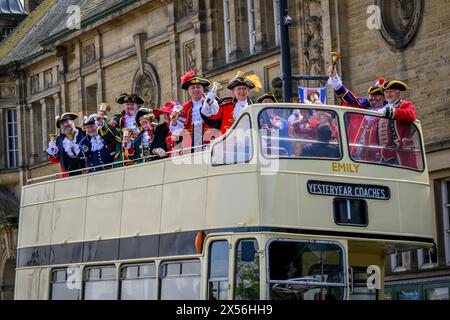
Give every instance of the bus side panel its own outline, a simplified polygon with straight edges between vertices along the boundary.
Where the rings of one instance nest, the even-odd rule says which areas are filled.
[[[88,177],[86,176],[77,176],[70,179],[63,179],[55,182],[55,200],[62,200],[70,198],[79,197],[86,197]]]
[[[430,188],[422,185],[399,183],[398,191],[399,193],[399,199],[402,199],[399,206],[399,212],[401,224],[401,231],[406,234],[412,234],[431,238],[434,237],[434,232],[430,198]]]
[[[260,199],[261,203],[261,224],[264,225],[284,227],[300,226],[299,211],[299,207],[298,207],[301,195],[299,193],[296,179],[296,175],[290,174],[280,174],[260,176],[260,181],[261,195]]]
[[[173,183],[164,185],[163,194],[163,199],[161,219],[161,233],[170,233],[179,230],[195,230],[204,227],[206,198],[206,179],[195,179],[195,180]]]
[[[22,206],[34,204],[42,202],[49,201],[53,200],[54,194],[54,182],[45,182],[45,183],[27,186],[22,189]]]
[[[80,199],[64,200],[55,202],[52,227],[52,244],[58,244],[66,242],[83,242],[85,218],[86,201],[85,197]]]
[[[38,300],[40,297],[39,293],[40,279],[40,269],[23,269],[21,270],[16,270],[15,296],[15,300]]]
[[[84,241],[91,241],[95,240],[117,238],[120,233],[120,225],[122,206],[122,192],[116,192],[114,193],[110,193],[99,195],[91,196],[87,198],[86,220],[85,225],[85,232]]]
[[[25,207],[21,209],[21,215],[20,219],[21,229],[18,247],[37,246],[50,244],[51,240],[51,229],[52,219],[53,203],[43,204]]]
[[[124,190],[123,197],[122,212],[120,232],[121,232],[120,237],[132,237],[138,235],[142,235],[159,234],[161,215],[162,186],[156,186],[154,187],[150,187],[125,191]]]
[[[206,209],[206,228],[230,227],[254,225],[258,225],[260,221],[259,216],[258,177],[258,173],[242,173],[237,177],[234,175],[227,175],[212,177],[208,178],[207,194],[208,200],[208,205]]]

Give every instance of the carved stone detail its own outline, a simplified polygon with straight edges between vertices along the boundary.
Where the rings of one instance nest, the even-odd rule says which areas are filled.
[[[15,97],[16,90],[15,86],[4,86],[2,85],[0,89],[0,97],[3,98],[8,98]]]
[[[45,89],[51,88],[53,85],[53,70],[51,69],[44,72],[44,83]]]
[[[405,47],[415,36],[420,25],[423,8],[423,0],[397,0],[387,1],[377,0],[376,2],[381,10],[381,33],[385,40],[392,46],[399,49]]]
[[[40,90],[40,83],[39,76],[38,74],[36,75],[31,76],[31,93],[34,94],[38,93]]]
[[[192,70],[196,72],[198,72],[197,67],[196,57],[195,42],[191,41],[184,44],[184,60],[185,72]]]
[[[178,0],[177,3],[177,15],[179,19],[183,19],[183,18],[192,14],[194,10],[193,9],[193,0]]]
[[[323,51],[324,46],[322,30],[322,19],[320,15],[320,5],[320,0],[307,0],[304,7],[305,13],[305,34],[304,53],[307,70],[307,74],[312,75],[325,75],[325,69]]]
[[[92,42],[92,44],[85,45],[83,49],[84,64],[88,64],[94,61],[95,61],[96,57],[95,52],[95,46]]]

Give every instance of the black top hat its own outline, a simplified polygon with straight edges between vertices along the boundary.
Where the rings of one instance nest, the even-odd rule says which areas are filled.
[[[141,108],[136,112],[135,119],[136,122],[139,126],[140,124],[140,118],[145,115],[153,116],[153,110],[152,110],[148,108]]]
[[[274,94],[270,93],[265,93],[265,94],[257,99],[258,104],[259,103],[261,103],[266,99],[271,99],[274,103],[278,103],[278,101],[275,96]]]
[[[201,86],[205,87],[209,87],[210,83],[210,81],[204,78],[197,76],[195,72],[194,71],[190,71],[181,77],[181,85],[182,89],[187,90],[188,90],[189,86],[197,84],[203,85]]]
[[[56,127],[59,128],[60,128],[60,126],[61,122],[69,120],[73,121],[78,118],[78,115],[74,113],[67,112],[56,118]]]
[[[396,89],[401,91],[405,91],[409,90],[409,86],[405,83],[401,81],[397,80],[393,80],[385,83],[384,83],[383,87],[383,91],[390,89]]]
[[[141,97],[135,94],[128,94],[124,93],[122,94],[116,98],[116,102],[120,104],[124,104],[130,102],[138,104],[138,105],[146,103],[145,102],[145,100]]]

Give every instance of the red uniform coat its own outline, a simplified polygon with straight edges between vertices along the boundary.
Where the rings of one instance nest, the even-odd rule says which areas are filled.
[[[235,121],[233,114],[237,100],[232,98],[224,98],[219,101],[219,110],[218,114],[211,117],[209,118],[212,120],[216,120],[221,119],[221,123],[220,130],[222,134],[223,134],[232,127]],[[252,100],[248,100],[248,105],[252,104]]]
[[[184,125],[182,144],[183,145],[183,149],[188,148],[192,148],[194,140],[193,133],[194,127],[192,119],[193,105],[193,101],[191,100],[182,105],[183,111],[184,112],[180,115],[179,119]],[[203,145],[208,144],[216,137],[220,135],[215,128],[211,127],[211,126],[204,122],[202,130],[203,132]],[[204,99],[201,100],[204,101]]]

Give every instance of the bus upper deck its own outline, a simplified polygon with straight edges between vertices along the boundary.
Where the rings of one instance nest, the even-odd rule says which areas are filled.
[[[280,103],[248,106],[229,132],[215,140],[204,151],[63,179],[56,179],[27,185],[22,190],[17,268],[20,283],[20,270],[44,267],[72,264],[202,254],[196,250],[199,232],[207,237],[216,234],[290,234],[313,239],[340,239],[345,242],[346,250],[353,250],[355,261],[372,252],[381,255],[396,249],[430,247],[434,243],[428,177],[419,122],[405,124],[382,118],[375,112],[340,107]],[[157,249],[146,245],[156,237],[158,241]],[[28,293],[18,290],[16,297],[24,297]]]

